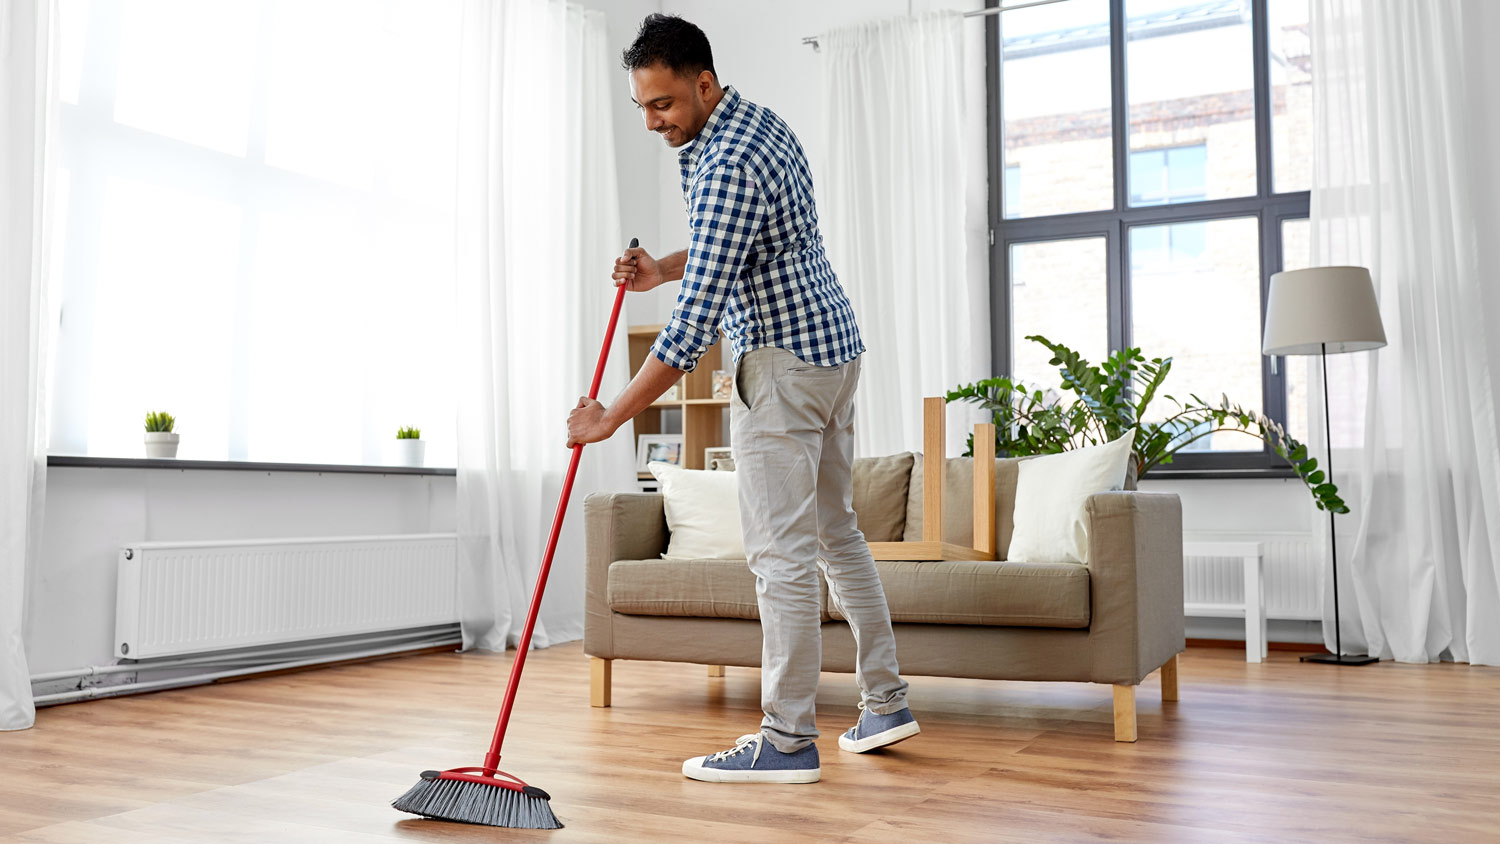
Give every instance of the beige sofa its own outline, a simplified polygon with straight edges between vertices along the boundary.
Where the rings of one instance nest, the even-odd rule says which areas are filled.
[[[1184,646],[1181,510],[1178,496],[1129,490],[1093,495],[1087,502],[1091,554],[1089,564],[1005,562],[1003,556],[1010,539],[1019,460],[995,460],[995,560],[877,561],[889,604],[902,674],[984,679],[1089,682],[1113,685],[1116,741],[1136,740],[1134,686],[1160,668],[1163,700],[1177,699],[1176,658]],[[663,560],[669,535],[660,493],[593,494],[587,501],[587,612],[584,650],[591,658],[591,702],[596,706],[609,706],[613,660],[655,660],[707,664],[711,676],[722,676],[723,665],[759,666],[762,648],[754,577],[742,560]],[[923,537],[923,464],[920,454],[857,460],[854,467],[854,506],[868,542],[917,541]],[[943,541],[965,547],[974,546],[972,509],[973,459],[949,459],[941,484]],[[823,666],[825,671],[854,671],[854,640],[823,586]]]

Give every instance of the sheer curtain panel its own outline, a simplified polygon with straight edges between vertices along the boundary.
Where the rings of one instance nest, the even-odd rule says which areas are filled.
[[[867,349],[858,398],[857,453],[872,456],[922,448],[921,399],[989,375],[990,349],[984,182],[983,108],[969,108],[969,98],[981,78],[966,61],[966,36],[983,37],[983,26],[966,27],[961,14],[947,12],[866,23],[830,31],[824,35],[821,107],[827,144],[818,204],[830,259],[852,300]],[[950,407],[949,444],[962,445],[970,410]]]
[[[464,4],[461,58],[457,233],[458,439],[458,520],[463,647],[501,651],[518,639],[568,460],[564,419],[580,395],[586,394],[612,303],[611,259],[622,251],[609,96],[623,96],[623,84],[605,45],[603,13],[549,0],[468,1]],[[610,440],[585,449],[533,643],[540,646],[581,638],[583,627],[583,501],[592,491],[626,489],[634,484],[634,439],[628,426]],[[624,336],[618,337],[599,396],[609,402],[629,378]]]
[[[0,730],[26,730],[36,719],[24,640],[28,571],[40,547],[46,468],[47,300],[47,186],[55,124],[51,73],[56,14],[52,0],[10,0],[0,5]]]
[[[1495,156],[1500,140],[1500,63],[1493,45],[1500,39],[1500,5],[1485,0],[1314,0],[1312,17],[1315,163],[1311,203],[1312,265],[1358,264],[1372,270],[1389,346],[1377,351],[1329,358],[1334,467],[1353,512],[1339,519],[1342,638],[1348,650],[1411,663],[1443,659],[1500,665],[1500,439],[1495,404],[1500,381],[1500,289],[1497,285],[1500,175]],[[1325,640],[1333,642],[1330,595],[1325,598]],[[1320,417],[1308,426],[1322,440]]]

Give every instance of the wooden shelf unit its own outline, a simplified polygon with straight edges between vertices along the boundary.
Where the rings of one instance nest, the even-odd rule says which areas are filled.
[[[720,341],[707,349],[692,372],[685,374],[679,383],[681,388],[678,399],[660,399],[634,418],[635,435],[662,433],[664,412],[674,410],[680,413],[684,452],[684,469],[704,469],[704,449],[728,445],[725,433],[727,412],[730,402],[728,398],[716,399],[712,397],[712,374],[714,370],[730,368],[723,364],[725,341],[722,337]],[[651,353],[651,347],[664,325],[635,325],[628,328],[630,366],[633,377]]]

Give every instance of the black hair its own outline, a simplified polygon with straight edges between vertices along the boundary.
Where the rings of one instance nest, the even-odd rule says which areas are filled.
[[[717,76],[713,63],[711,46],[706,36],[699,27],[677,16],[652,13],[642,21],[636,39],[622,54],[622,64],[627,71],[661,63],[678,75],[693,78],[705,70]]]

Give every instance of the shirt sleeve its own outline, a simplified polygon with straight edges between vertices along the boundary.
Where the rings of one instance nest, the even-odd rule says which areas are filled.
[[[679,296],[671,318],[654,343],[652,353],[664,363],[682,371],[692,371],[705,350],[717,340],[717,332],[724,309],[750,261],[753,242],[763,227],[767,215],[757,183],[737,166],[719,165],[700,177],[690,191],[688,206],[691,239]]]

